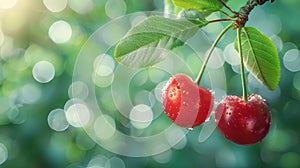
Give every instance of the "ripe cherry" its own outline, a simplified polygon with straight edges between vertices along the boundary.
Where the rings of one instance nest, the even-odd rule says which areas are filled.
[[[162,102],[164,110],[167,116],[176,124],[182,127],[187,128],[192,128],[201,124],[210,116],[213,105],[213,98],[212,93],[208,90],[202,88],[193,82],[191,78],[183,74],[177,74],[169,79],[163,89]]]
[[[216,119],[216,123],[218,128],[224,137],[238,144],[244,145],[248,145],[256,143],[261,141],[265,137],[269,130],[271,123],[271,114],[267,105],[264,100],[260,96],[256,94],[251,94],[253,95],[248,96],[248,100],[246,103],[241,97],[235,96],[226,96],[220,103],[217,108],[215,112]]]

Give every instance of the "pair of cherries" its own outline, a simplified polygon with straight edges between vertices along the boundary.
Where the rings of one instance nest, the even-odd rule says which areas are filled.
[[[253,144],[261,141],[265,137],[269,130],[271,123],[271,114],[267,105],[264,100],[258,94],[253,94],[248,96],[248,100],[245,102],[242,97],[236,96],[227,96],[220,102],[215,111],[215,117],[217,126],[224,137],[238,144],[245,145]],[[210,117],[214,103],[214,99],[211,91],[203,88],[194,83],[191,78],[183,74],[177,74],[169,79],[163,89],[162,102],[166,115],[176,124],[185,128],[192,128],[201,124]]]

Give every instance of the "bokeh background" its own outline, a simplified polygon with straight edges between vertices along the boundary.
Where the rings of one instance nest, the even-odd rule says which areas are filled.
[[[102,147],[88,136],[82,124],[73,115],[75,109],[88,110],[73,97],[85,99],[90,94],[84,82],[73,81],[73,74],[77,57],[83,46],[98,28],[119,17],[137,12],[150,11],[164,12],[164,5],[162,0],[26,0],[0,0],[0,167],[17,168],[28,167],[32,168],[61,167],[75,168],[80,167],[106,168],[141,167],[300,167],[300,122],[300,55],[299,51],[300,43],[299,0],[276,1],[272,4],[268,3],[263,6],[257,7],[250,16],[250,21],[246,24],[254,26],[267,35],[273,40],[278,50],[281,62],[281,81],[279,87],[274,91],[270,91],[256,81],[252,76],[248,75],[248,90],[262,95],[267,101],[272,112],[273,122],[271,130],[263,142],[250,146],[241,146],[228,141],[216,130],[203,142],[198,138],[203,126],[196,128],[185,135],[186,131],[179,129],[167,137],[170,141],[179,134],[183,135],[181,141],[166,151],[156,155],[144,157],[130,157],[116,154]],[[138,116],[139,111],[148,110],[146,114],[146,123],[135,123],[132,117],[127,118],[121,115],[114,103],[111,89],[113,81],[119,81],[117,87],[121,87],[126,71],[118,75],[114,74],[114,68],[118,66],[111,58],[111,51],[102,51],[107,53],[96,58],[105,63],[100,69],[96,66],[96,76],[93,80],[96,88],[97,99],[102,110],[109,114],[106,119],[113,123],[113,128],[99,125],[99,136],[108,136],[112,132],[123,129],[123,132],[139,136],[154,134],[172,123],[162,114],[159,98],[155,92],[170,75],[164,72],[155,70],[150,71],[144,70],[139,71],[130,85],[130,97],[136,106],[131,110],[132,116]],[[209,68],[216,69],[221,68],[226,75],[226,88],[215,90],[216,94],[230,94],[241,95],[241,88],[238,61],[232,48],[232,43],[234,32],[230,32],[227,39],[219,43],[215,61],[211,63]],[[205,51],[224,25],[219,23],[203,28],[197,39],[192,39],[191,44],[202,44]],[[178,49],[182,56],[182,60],[191,66],[191,75],[195,75],[199,69],[201,62],[195,63],[194,54],[184,49]],[[111,30],[118,34],[117,39],[111,39],[109,28],[102,36],[100,44],[113,45],[125,31],[119,27]],[[230,0],[228,4],[236,10],[247,1]],[[210,19],[221,17],[219,13],[211,15]],[[209,87],[209,78],[202,85]],[[160,142],[152,142],[158,146]],[[110,129],[106,132],[100,129]],[[174,67],[179,65],[174,63]]]

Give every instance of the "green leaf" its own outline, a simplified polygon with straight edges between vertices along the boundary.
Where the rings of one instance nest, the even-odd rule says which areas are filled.
[[[190,9],[197,10],[201,12],[205,12],[209,14],[216,11],[220,10],[223,6],[223,4],[219,1],[221,0],[173,0],[173,1],[175,5],[185,9]],[[229,0],[224,0],[224,2],[227,2]]]
[[[205,26],[208,22],[205,20],[198,20],[197,25],[185,19],[172,19],[166,18],[159,16],[151,16],[143,21],[139,24],[129,30],[123,39],[120,40],[115,49],[114,58],[115,56],[116,61],[126,66],[134,68],[138,68],[150,66],[161,61],[166,57],[169,50],[182,45],[197,32],[200,27]]]
[[[246,67],[250,73],[251,73],[260,81],[270,89],[275,90],[279,84],[280,76],[280,63],[277,50],[273,42],[265,35],[253,27],[243,27],[241,31],[241,37],[242,53]],[[235,40],[235,47],[238,51],[237,40]]]

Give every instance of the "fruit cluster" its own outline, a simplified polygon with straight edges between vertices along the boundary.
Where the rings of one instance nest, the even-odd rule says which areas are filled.
[[[215,118],[217,127],[224,137],[238,144],[245,145],[253,144],[261,141],[265,137],[269,130],[271,123],[271,114],[265,100],[260,96],[256,94],[249,95],[246,102],[242,97],[234,96],[227,96],[220,102],[215,111]],[[209,118],[213,109],[214,99],[211,91],[203,88],[193,82],[191,78],[183,74],[177,74],[169,79],[163,89],[162,101],[164,110],[167,116],[176,124],[185,128],[192,128],[199,125]]]
[[[238,51],[240,59],[240,70],[243,96],[226,96],[218,105],[215,111],[215,118],[217,127],[226,138],[238,144],[247,145],[256,143],[262,140],[269,131],[271,123],[271,114],[265,100],[256,94],[248,95],[247,90],[245,74],[246,69],[259,81],[269,89],[274,90],[278,87],[280,79],[280,60],[278,54],[277,48],[269,37],[262,33],[254,27],[245,26],[250,13],[255,7],[276,0],[248,0],[246,4],[240,7],[240,11],[234,11],[231,7],[226,4],[228,0],[164,0],[166,14],[173,13],[178,15],[177,19],[172,19],[168,17],[152,16],[146,19],[129,30],[123,39],[121,39],[115,49],[115,59],[120,63],[132,68],[144,68],[155,64],[164,60],[165,56],[161,57],[161,49],[170,50],[185,44],[187,40],[195,35],[199,29],[209,24],[224,22],[231,22],[221,31],[212,44],[206,55],[197,77],[194,81],[189,77],[183,74],[178,74],[170,78],[163,89],[162,102],[165,113],[175,124],[185,128],[192,128],[199,125],[210,118],[214,104],[215,104],[212,92],[199,86],[200,82],[210,58],[217,44],[226,33],[233,28],[236,32],[236,37],[234,41],[234,48]],[[215,12],[225,15],[217,19],[209,20],[206,17]],[[155,50],[156,46],[160,50]]]

